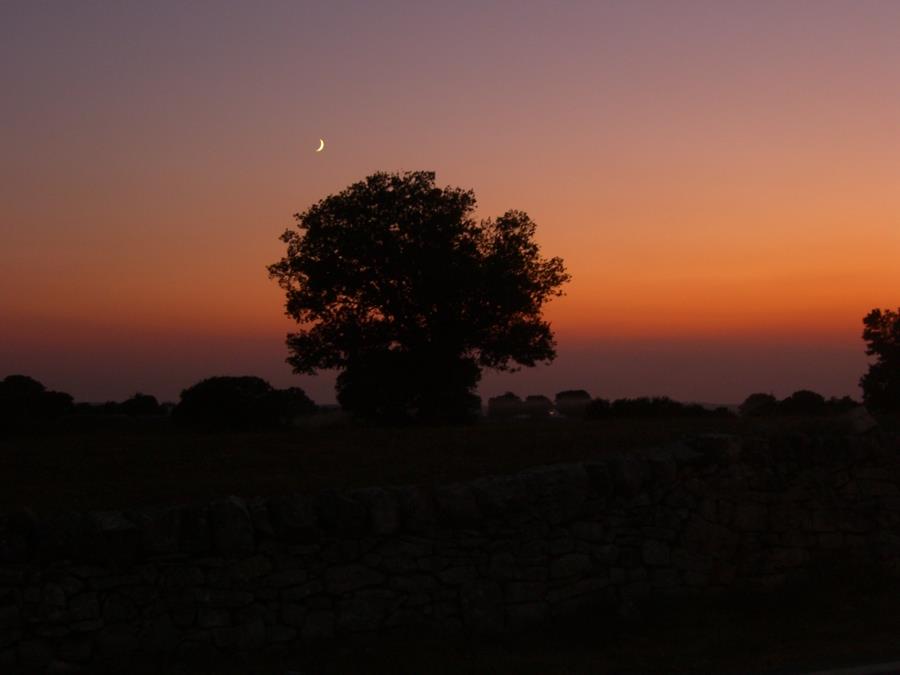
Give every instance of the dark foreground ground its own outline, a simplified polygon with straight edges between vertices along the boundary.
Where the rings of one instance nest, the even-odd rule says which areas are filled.
[[[372,485],[444,482],[594,456],[608,451],[663,444],[700,432],[776,434],[827,430],[830,422],[819,420],[782,420],[770,425],[731,419],[681,420],[579,422],[559,420],[490,423],[458,428],[363,429],[344,424],[323,426],[314,422],[307,428],[268,434],[185,433],[166,427],[57,433],[0,439],[0,512],[27,505],[39,512],[129,507],[143,504],[203,500],[228,494],[251,496]],[[617,611],[599,612],[507,637],[470,639],[460,635],[389,635],[353,643],[327,642],[297,653],[222,659],[212,652],[180,657],[179,662],[120,664],[108,672],[246,675],[385,673],[498,673],[545,674],[690,672],[703,673],[800,673],[900,660],[900,583],[870,570],[834,571],[775,595],[677,601],[665,606],[645,607],[624,618]]]
[[[420,428],[364,428],[324,418],[310,418],[306,427],[271,433],[195,433],[176,430],[167,424],[134,425],[130,428],[45,433],[40,435],[0,438],[0,513],[24,506],[41,513],[71,509],[78,510],[125,508],[149,504],[202,501],[231,494],[246,497],[381,485],[441,483],[518,470],[531,466],[577,460],[616,450],[665,444],[691,434],[707,432],[750,433],[821,430],[834,421],[809,419],[747,422],[737,419],[677,419],[584,421],[557,419],[482,423],[466,427]]]
[[[843,571],[766,597],[733,597],[704,601],[675,601],[667,606],[645,607],[630,621],[612,613],[604,617],[596,613],[506,638],[467,639],[462,636],[390,636],[350,644],[330,642],[301,653],[224,660],[211,654],[196,654],[190,662],[131,665],[126,670],[136,673],[259,675],[376,673],[397,675],[469,673],[488,674],[512,673],[524,675],[629,673],[802,673],[900,660],[900,585],[876,573]]]

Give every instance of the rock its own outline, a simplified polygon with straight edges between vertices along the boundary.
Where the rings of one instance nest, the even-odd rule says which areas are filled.
[[[321,493],[315,498],[314,502],[319,521],[324,529],[337,535],[357,538],[366,534],[369,527],[369,515],[364,505],[333,490],[328,490]]]
[[[584,574],[590,571],[592,566],[590,556],[586,554],[576,553],[561,556],[552,562],[550,572],[550,576],[555,579]]]
[[[546,583],[542,582],[508,582],[506,586],[505,598],[507,603],[535,603],[541,601],[545,598],[547,591]]]
[[[57,653],[58,657],[66,662],[75,663],[84,663],[90,660],[93,649],[93,645],[92,641],[88,636],[82,635],[72,635],[61,639]]]
[[[299,629],[303,629],[307,613],[307,609],[304,605],[287,602],[282,606],[282,619],[286,625]]]
[[[601,522],[589,521],[587,522],[578,522],[573,524],[571,528],[572,535],[577,538],[585,541],[594,542],[601,542],[606,538],[607,530]]]
[[[626,453],[609,456],[607,464],[614,488],[616,492],[626,497],[633,497],[639,494],[643,486],[644,478],[644,469],[639,459]]]
[[[382,488],[369,488],[356,491],[352,495],[354,499],[364,505],[369,515],[369,530],[376,535],[384,535],[391,534],[399,530],[401,523],[399,504],[394,494]]]
[[[308,579],[308,572],[304,569],[296,568],[294,569],[286,569],[270,574],[265,580],[265,585],[277,588],[283,588],[303,585]]]
[[[140,528],[142,548],[146,551],[153,554],[175,553],[179,550],[180,518],[181,510],[173,507],[165,507],[161,508],[146,508],[131,513],[132,518]]]
[[[418,487],[410,486],[406,487],[393,488],[389,490],[395,497],[399,506],[401,523],[402,527],[412,532],[422,532],[427,530],[436,522],[436,507],[432,498],[426,491]]]
[[[476,526],[480,522],[481,518],[474,490],[466,484],[454,484],[445,486],[440,486],[435,489],[434,496],[439,518],[447,524],[453,527],[463,528]]]
[[[734,527],[742,531],[763,531],[766,527],[768,518],[766,509],[764,505],[751,502],[740,502],[735,505],[734,520]]]
[[[485,581],[475,581],[464,583],[460,589],[460,606],[463,622],[466,627],[477,633],[495,633],[503,630],[505,615],[502,590],[497,582]]]
[[[151,618],[140,635],[140,644],[143,650],[153,653],[171,653],[178,645],[181,639],[181,632],[176,626],[172,618],[165,614],[161,614]]]
[[[97,544],[93,552],[93,559],[104,562],[129,563],[135,559],[141,542],[142,534],[134,523],[118,511],[100,511],[91,513],[88,517],[92,527],[96,534]]]
[[[228,610],[220,608],[201,608],[198,612],[197,622],[199,627],[204,628],[213,628],[227,626],[231,624],[231,617]]]
[[[0,629],[9,629],[18,627],[20,622],[20,613],[18,607],[14,605],[9,605],[7,606],[0,606]]]
[[[138,648],[139,643],[133,627],[124,624],[105,627],[98,632],[96,638],[96,645],[101,658],[105,660],[122,658],[131,654]]]
[[[250,515],[253,529],[259,536],[272,537],[275,535],[275,529],[272,522],[268,506],[268,500],[258,497],[247,501],[247,508]]]
[[[36,639],[30,639],[18,643],[18,659],[21,664],[27,668],[39,669],[46,668],[52,660],[53,654],[51,645],[48,640]]]
[[[334,635],[335,619],[334,612],[329,610],[319,610],[309,612],[303,625],[302,634],[303,639],[316,639],[329,638]]]
[[[546,603],[536,602],[510,605],[506,608],[509,627],[515,630],[532,626],[540,623],[546,619],[549,614],[549,608]]]
[[[648,565],[653,566],[664,566],[669,564],[670,560],[670,553],[669,546],[665,543],[653,540],[648,540],[643,543],[643,562]]]
[[[216,550],[228,557],[236,557],[249,555],[254,551],[255,543],[253,528],[249,513],[244,502],[237,497],[231,496],[225,499],[214,502],[211,507],[212,531]]]
[[[609,468],[606,461],[589,461],[582,464],[589,478],[589,485],[594,495],[605,498],[611,495],[613,483],[610,474]]]
[[[361,565],[345,565],[327,569],[325,583],[329,592],[339,594],[382,583],[384,579],[384,575],[377,571]]]
[[[471,486],[475,496],[477,510],[489,518],[498,518],[510,515],[520,511],[526,506],[528,501],[524,486],[517,475],[499,476],[478,479],[472,482]]]
[[[138,610],[133,601],[127,596],[117,593],[111,593],[106,599],[103,604],[103,618],[105,622],[110,623],[126,622],[134,619],[138,614]]]
[[[338,607],[337,624],[338,629],[343,632],[373,631],[380,627],[386,616],[397,602],[397,597],[392,591],[378,589],[360,591],[342,599]]]
[[[181,508],[178,516],[179,524],[179,550],[194,554],[208,552],[212,546],[212,535],[209,509],[204,506],[192,506]]]
[[[268,641],[271,643],[279,643],[290,642],[294,640],[298,634],[297,630],[288,626],[277,625],[267,626],[267,631]]]
[[[269,500],[269,512],[275,537],[283,541],[303,543],[312,542],[319,540],[318,520],[311,500],[303,496],[296,495],[284,497],[277,497]]]
[[[219,589],[200,589],[197,594],[197,599],[200,604],[210,607],[236,608],[245,606],[251,604],[254,600],[253,592]]]

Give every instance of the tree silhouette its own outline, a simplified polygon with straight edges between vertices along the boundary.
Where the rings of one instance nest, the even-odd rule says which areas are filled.
[[[556,393],[555,397],[555,407],[560,414],[570,417],[583,417],[588,406],[592,400],[590,394],[584,390],[567,390]]]
[[[887,412],[900,411],[900,308],[896,311],[875,309],[863,318],[864,325],[863,338],[867,346],[865,354],[876,357],[875,362],[870,364],[868,371],[860,380],[864,401],[867,407],[874,411]]]
[[[249,430],[272,428],[289,424],[295,417],[315,411],[316,406],[301,389],[293,388],[278,391],[263,379],[252,376],[218,376],[205,379],[182,391],[179,402],[173,412],[174,421],[181,426],[203,427],[211,429]]]
[[[473,391],[484,368],[510,370],[554,359],[555,343],[549,324],[540,317],[543,306],[569,278],[560,258],[543,258],[534,240],[535,224],[522,211],[509,211],[495,220],[475,221],[472,216],[477,201],[471,191],[435,185],[435,173],[377,173],[295,215],[296,229],[283,233],[287,255],[267,269],[286,292],[286,313],[300,324],[300,330],[288,336],[289,362],[296,373],[314,373],[321,369],[339,369],[338,400],[350,411],[366,415],[415,415],[422,419],[464,418],[473,408]]]
[[[33,378],[23,375],[13,374],[0,380],[0,431],[13,430],[39,429],[73,410],[73,397],[66,393],[46,390],[45,386]]]

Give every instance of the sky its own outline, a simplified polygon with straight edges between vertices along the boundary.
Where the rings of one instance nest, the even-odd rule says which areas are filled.
[[[320,403],[334,402],[333,375],[295,377],[284,362],[291,321],[283,315],[283,294],[264,269],[285,252],[277,236],[309,205],[376,171],[434,170],[439,184],[474,189],[480,218],[523,209],[536,221],[543,254],[563,257],[573,280],[545,310],[557,337],[559,358],[552,364],[482,379],[482,397],[511,390],[523,395],[581,387],[600,397],[667,395],[684,400],[736,403],[755,390],[783,396],[804,387],[829,395],[859,395],[857,383],[866,366],[861,319],[871,308],[900,305],[900,3],[888,1],[538,2],[53,2],[6,0],[0,4],[0,374],[26,373],[83,401],[117,400],[140,391],[173,401],[184,387],[211,375],[259,374],[278,386],[301,386]]]

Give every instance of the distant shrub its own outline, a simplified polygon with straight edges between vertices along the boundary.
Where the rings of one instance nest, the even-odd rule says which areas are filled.
[[[750,395],[738,409],[742,417],[801,416],[834,416],[843,414],[860,406],[859,402],[848,396],[839,398],[833,397],[826,400],[822,395],[810,390],[799,390],[779,401],[771,394],[758,393]]]
[[[755,417],[772,415],[776,413],[778,409],[778,401],[774,395],[765,393],[754,393],[747,397],[739,407],[739,415],[746,417]]]
[[[569,417],[584,417],[587,406],[591,403],[591,396],[586,390],[567,390],[556,393],[554,400],[556,409],[561,415]]]
[[[117,407],[120,414],[135,416],[158,415],[162,414],[162,409],[155,396],[137,393],[135,395],[119,404]]]
[[[611,402],[601,399],[594,399],[585,411],[585,418],[590,419],[619,418],[693,418],[732,417],[733,413],[724,407],[710,409],[698,404],[687,404],[676,401],[668,397],[639,397],[617,399]]]
[[[781,414],[790,415],[823,415],[826,411],[826,402],[823,396],[815,392],[808,390],[799,390],[784,399],[780,402],[778,407]]]
[[[317,410],[317,406],[306,394],[302,389],[294,387],[281,390],[275,389],[269,395],[271,403],[279,425],[290,425],[296,418],[312,414]]]
[[[73,399],[69,394],[53,391],[47,391],[43,384],[30,377],[22,375],[9,375],[0,382],[0,430],[32,430],[41,428],[56,420],[73,409]]]
[[[554,408],[553,402],[547,397],[543,395],[530,395],[526,397],[523,408],[525,414],[532,418],[542,418],[549,417]]]
[[[180,401],[173,411],[173,419],[178,425],[223,429],[246,430],[272,428],[288,424],[298,415],[307,414],[315,410],[315,404],[299,389],[277,390],[261,378],[249,376],[236,377],[210,377],[182,391]]]
[[[525,404],[518,396],[511,392],[507,392],[500,396],[490,398],[488,402],[488,416],[493,418],[506,419],[521,415],[525,413]]]
[[[611,405],[610,401],[600,398],[596,398],[589,402],[585,408],[584,413],[584,417],[587,419],[605,419],[611,417]]]
[[[840,398],[832,397],[826,402],[826,409],[829,413],[838,415],[846,413],[857,408],[862,405],[861,403],[848,396],[845,396]]]

